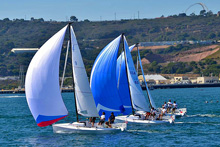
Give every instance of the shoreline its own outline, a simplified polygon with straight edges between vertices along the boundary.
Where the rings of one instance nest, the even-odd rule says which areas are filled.
[[[213,83],[211,84],[166,84],[156,85],[152,85],[148,86],[150,90],[151,89],[166,89],[181,88],[198,88],[205,87],[203,88],[208,87],[220,87],[220,83]],[[142,86],[142,90],[146,90],[146,87],[144,86]]]
[[[199,88],[204,87],[202,88],[211,87],[220,87],[220,83],[216,83],[212,84],[171,84],[155,85],[151,85],[147,87],[151,90],[156,89],[166,89],[181,88]],[[25,90],[2,90],[1,89],[0,94],[17,94],[19,93],[24,94],[25,92]],[[69,92],[73,92],[73,89],[63,89],[62,92],[63,93]],[[144,86],[142,86],[142,90],[146,90],[146,87]]]

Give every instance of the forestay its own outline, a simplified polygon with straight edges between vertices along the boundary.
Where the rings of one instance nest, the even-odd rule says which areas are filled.
[[[116,69],[118,51],[120,42],[121,36],[119,36],[105,47],[97,57],[92,69],[90,83],[91,88],[95,101],[96,105],[99,115],[101,115],[103,111],[104,112],[106,113],[106,117],[107,119],[109,115],[110,116],[111,111],[112,112],[116,115],[123,113],[124,109],[124,108],[120,99],[117,88]]]
[[[71,27],[71,34],[72,52],[72,58],[73,72],[75,88],[75,93],[77,106],[77,110],[80,115],[88,117],[99,117],[95,104],[94,98],[90,88],[87,75],[79,48],[74,31],[73,30],[72,25]]]
[[[144,71],[142,65],[140,54],[138,49],[138,56],[139,60],[142,73],[143,78],[146,88],[148,96],[151,106],[155,108],[156,109],[157,108],[152,97],[151,96],[150,92],[149,91],[149,87],[148,89],[147,83],[145,77]]]
[[[127,60],[127,67],[128,75],[130,90],[131,97],[133,105],[133,108],[137,110],[144,111],[150,111],[149,108],[149,106],[146,99],[144,95],[138,79],[138,78],[133,61],[131,54],[129,50],[127,42],[125,36],[124,39],[124,43],[126,58],[125,60]]]
[[[32,114],[38,125],[41,127],[50,125],[59,120],[67,116],[68,112],[65,106],[61,96],[59,81],[59,64],[61,51],[64,38],[67,27],[66,25],[65,27],[48,40],[39,50],[35,55],[32,60],[27,70],[25,87],[27,102]]]
[[[119,94],[122,102],[125,109],[125,111],[123,113],[124,115],[129,114],[133,111],[132,110],[130,98],[128,84],[126,72],[126,69],[124,56],[124,52],[123,51],[119,57],[118,56],[117,62],[116,77],[118,81],[117,82],[118,86],[117,84],[118,92]],[[130,52],[135,46],[136,45],[133,45],[129,47]]]

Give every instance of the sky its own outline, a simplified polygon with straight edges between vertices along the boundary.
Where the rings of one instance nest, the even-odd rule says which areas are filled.
[[[131,19],[138,18],[138,13],[140,19],[147,18],[154,18],[162,16],[162,15],[167,16],[182,13],[191,5],[197,3],[202,3],[206,5],[213,13],[217,13],[220,9],[220,0],[165,0],[1,0],[0,7],[0,19],[8,18],[12,20],[17,18],[20,19],[30,20],[31,17],[38,18],[42,18],[46,20],[67,21],[71,16],[76,16],[79,20],[83,20],[88,19],[92,21],[109,20]],[[198,14],[202,8],[200,5],[195,5],[187,11],[187,15],[194,13]]]

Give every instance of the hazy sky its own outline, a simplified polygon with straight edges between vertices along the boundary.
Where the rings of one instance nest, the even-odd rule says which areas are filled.
[[[51,20],[64,21],[72,15],[76,16],[80,20],[88,19],[91,20],[114,20],[116,15],[116,20],[123,19],[129,19],[138,18],[138,10],[139,12],[139,18],[152,18],[159,17],[162,15],[166,16],[170,15],[177,14],[184,12],[189,6],[195,3],[203,3],[211,10],[216,14],[220,9],[220,0],[165,0],[0,0],[0,19],[8,18],[12,19],[17,18],[23,18],[28,20],[32,17],[37,18],[43,18],[46,20]],[[199,5],[195,5],[186,13],[189,14],[194,12],[198,15],[202,7]]]

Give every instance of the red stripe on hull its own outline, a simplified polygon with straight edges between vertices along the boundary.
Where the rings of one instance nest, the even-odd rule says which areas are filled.
[[[66,117],[65,115],[64,117],[58,118],[53,120],[47,121],[46,121],[36,124],[40,127],[45,127],[49,125],[51,125],[56,122]]]

